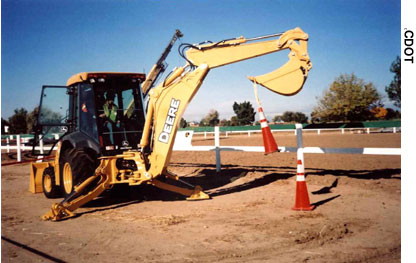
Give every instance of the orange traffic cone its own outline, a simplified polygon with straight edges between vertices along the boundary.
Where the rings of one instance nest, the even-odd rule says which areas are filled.
[[[293,210],[304,211],[309,211],[313,210],[315,206],[311,205],[310,204],[307,187],[305,180],[304,167],[302,160],[298,157],[297,165],[296,184],[296,198],[294,207],[292,207]]]
[[[263,111],[261,105],[258,109],[261,128],[262,132],[265,154],[273,153],[274,152],[278,151],[278,147],[271,132],[271,130],[269,126],[266,118]]]

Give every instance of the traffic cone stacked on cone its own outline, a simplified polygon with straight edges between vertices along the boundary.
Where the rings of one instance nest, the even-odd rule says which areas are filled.
[[[310,211],[314,209],[314,206],[310,204],[307,187],[305,179],[304,166],[302,159],[298,158],[297,164],[296,185],[296,198],[294,207],[292,207],[293,210],[304,211]]]
[[[278,151],[278,147],[271,132],[271,131],[264,113],[262,107],[258,107],[261,128],[262,132],[265,154],[269,154]]]

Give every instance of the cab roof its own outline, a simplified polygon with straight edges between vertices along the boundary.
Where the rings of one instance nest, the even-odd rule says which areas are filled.
[[[83,73],[78,73],[70,77],[67,82],[67,86],[73,85],[74,84],[83,82],[87,81],[92,78],[104,78],[119,77],[124,76],[127,78],[135,78],[144,81],[146,77],[144,73],[131,73],[111,72],[81,72]]]

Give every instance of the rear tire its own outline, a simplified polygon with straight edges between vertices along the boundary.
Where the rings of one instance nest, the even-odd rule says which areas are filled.
[[[64,196],[67,197],[73,192],[75,186],[81,183],[94,174],[94,172],[97,166],[95,160],[88,154],[82,149],[69,149],[64,152],[60,164],[61,171],[60,176],[60,180],[61,190]]]
[[[47,198],[56,198],[61,197],[61,192],[55,181],[55,174],[54,169],[53,167],[49,167],[44,170],[42,177],[42,186],[44,194]]]

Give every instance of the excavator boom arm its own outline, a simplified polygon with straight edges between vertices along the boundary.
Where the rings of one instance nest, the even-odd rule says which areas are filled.
[[[199,46],[192,45],[186,52],[187,60],[195,66],[206,64],[210,69],[265,55],[275,52],[290,49],[289,58],[289,62],[280,68],[274,71],[264,75],[256,77],[248,77],[251,81],[259,84],[273,91],[282,95],[294,95],[300,91],[312,66],[307,51],[307,47],[308,35],[299,28],[296,28],[279,34],[249,39],[242,37],[230,40],[223,41],[212,44],[207,44]],[[280,35],[279,39],[263,41],[257,41],[266,38],[274,37]]]
[[[211,48],[210,46],[206,47],[197,47],[189,49],[186,53],[188,60],[193,64],[197,66],[204,64],[207,64],[211,69],[214,68],[223,66],[256,57],[264,55],[281,50],[277,47],[276,40],[269,40],[264,42],[252,43],[244,43],[247,41],[243,38],[241,38],[242,43],[229,44],[225,43]]]
[[[307,45],[308,35],[299,28],[295,28],[280,35],[279,40],[271,40],[248,43],[244,37],[211,44],[207,44],[199,46],[192,45],[186,53],[188,63],[193,64],[178,68],[172,73],[170,78],[151,90],[148,113],[142,138],[141,143],[142,150],[150,144],[152,149],[149,155],[149,161],[151,165],[149,172],[153,178],[165,172],[169,162],[176,134],[182,114],[200,87],[210,69],[290,48],[289,61],[283,67],[273,72],[257,77],[248,77],[252,81],[262,85],[277,93],[285,95],[293,95],[301,89],[312,66],[307,51]],[[188,66],[197,67],[192,71],[185,71]],[[148,141],[151,133],[153,141]]]

